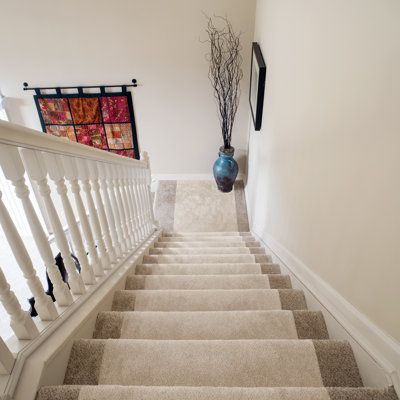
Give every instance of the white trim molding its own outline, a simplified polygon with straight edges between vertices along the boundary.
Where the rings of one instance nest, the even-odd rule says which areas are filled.
[[[302,288],[305,292],[307,303],[310,309],[319,309],[324,313],[331,339],[347,340],[351,343],[365,385],[375,387],[389,386],[393,385],[397,393],[400,394],[400,343],[386,333],[351,304],[338,292],[281,244],[268,234],[264,240],[252,230],[253,235],[268,249],[273,258],[274,262],[278,262],[287,273],[291,276],[294,287]]]

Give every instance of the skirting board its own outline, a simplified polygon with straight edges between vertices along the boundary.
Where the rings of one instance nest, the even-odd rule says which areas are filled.
[[[352,346],[360,371],[365,386],[382,387],[393,385],[396,391],[400,396],[400,344],[384,332],[351,304],[340,294],[279,243],[269,236],[264,240],[252,230],[253,235],[268,249],[274,261],[280,264],[283,271],[291,276],[293,287],[304,290],[309,310],[321,310],[324,315],[331,338],[349,341]]]

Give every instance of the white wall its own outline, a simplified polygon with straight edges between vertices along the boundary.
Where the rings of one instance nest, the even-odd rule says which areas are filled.
[[[266,241],[275,241],[303,263],[388,334],[400,341],[400,108],[400,2],[396,0],[257,0],[255,40],[260,43],[268,67],[262,132],[250,131],[247,197],[253,229]]]
[[[233,145],[237,148],[239,159],[247,147],[247,92],[250,49],[254,26],[255,0],[59,0],[16,1],[0,0],[2,38],[0,42],[0,88],[5,95],[11,98],[9,102],[11,121],[31,127],[41,129],[31,93],[22,91],[22,84],[25,80],[32,86],[127,83],[134,77],[143,85],[134,90],[134,103],[141,149],[146,149],[150,154],[153,173],[210,173],[222,141],[212,91],[207,77],[208,65],[205,59],[208,45],[200,43],[200,38],[205,39],[206,20],[202,12],[228,16],[236,30],[244,32],[242,39],[245,74],[242,99],[234,131]]]

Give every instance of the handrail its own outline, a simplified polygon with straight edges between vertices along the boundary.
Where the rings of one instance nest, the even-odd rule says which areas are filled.
[[[22,272],[35,298],[38,317],[34,319],[24,312],[14,294],[0,265],[0,301],[10,315],[12,328],[15,335],[14,340],[23,340],[28,342],[41,334],[41,330],[57,323],[58,316],[77,304],[77,300],[106,279],[113,271],[124,260],[154,232],[155,225],[150,192],[150,170],[147,154],[143,154],[143,161],[135,160],[45,134],[14,124],[0,121],[0,166],[6,178],[14,187],[16,202],[20,201],[36,246],[54,288],[55,304],[39,281],[29,253],[2,200],[0,191],[0,224],[15,257],[17,266]],[[47,219],[68,275],[68,283],[57,266],[48,239],[48,233],[43,228],[32,204],[32,197],[25,179],[26,174],[38,190],[36,194],[44,208],[44,215]],[[5,345],[0,336],[0,374],[10,374],[10,351],[3,350]],[[69,242],[59,216],[64,215],[72,241],[72,247]],[[80,265],[79,273],[71,254],[78,257]]]
[[[145,160],[138,160],[126,157],[122,157],[113,153],[67,140],[50,135],[16,124],[0,120],[0,143],[7,144],[19,147],[39,150],[57,154],[72,155],[76,157],[93,160],[97,160],[121,165],[134,166],[138,168],[148,168]]]

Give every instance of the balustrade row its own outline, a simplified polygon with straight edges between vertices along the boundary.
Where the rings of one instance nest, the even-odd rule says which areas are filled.
[[[72,155],[51,153],[30,148],[20,148],[6,144],[0,144],[0,165],[5,176],[14,186],[16,196],[21,203],[31,232],[44,266],[53,285],[53,292],[57,305],[61,307],[69,306],[74,301],[74,297],[84,294],[88,287],[96,284],[97,280],[122,261],[154,231],[154,218],[150,190],[150,172],[147,154],[141,163],[114,162],[83,158]],[[15,259],[35,299],[35,307],[41,320],[50,321],[58,317],[59,312],[52,299],[46,292],[37,274],[28,252],[2,200],[0,190],[0,223]],[[27,312],[22,310],[21,305],[10,287],[0,265],[0,300],[10,317],[11,327],[18,339],[31,339],[39,334],[38,328]],[[54,236],[56,245],[61,254],[68,278],[65,282],[55,261],[48,239],[49,234],[43,227],[32,203],[32,195],[26,181],[28,175],[32,185],[36,185],[39,201],[43,208],[43,218],[46,218]],[[61,212],[66,222],[72,243],[69,242],[60,217]],[[80,273],[77,269],[72,254],[78,258],[80,266]],[[57,195],[59,200],[55,201]]]

